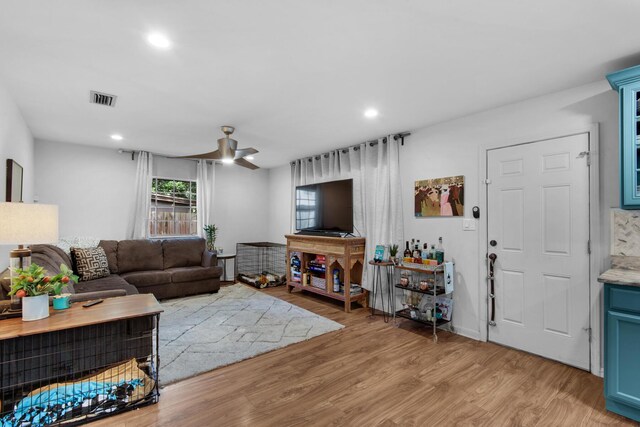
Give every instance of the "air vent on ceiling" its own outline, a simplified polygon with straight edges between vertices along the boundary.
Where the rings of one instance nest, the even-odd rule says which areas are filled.
[[[117,96],[99,92],[95,91],[90,91],[90,103],[92,103],[112,107],[114,107],[116,102]]]

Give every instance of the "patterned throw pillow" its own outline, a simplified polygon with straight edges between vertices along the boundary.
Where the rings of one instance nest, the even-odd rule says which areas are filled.
[[[109,276],[110,274],[106,253],[102,247],[96,247],[92,248],[71,248],[72,259],[80,281],[87,281],[104,277]]]

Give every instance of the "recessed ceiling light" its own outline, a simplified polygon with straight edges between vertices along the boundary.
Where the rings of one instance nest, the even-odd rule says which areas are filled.
[[[119,134],[112,134],[111,137],[111,139],[118,141],[119,141],[123,140],[123,136]]]
[[[226,164],[230,164],[234,163],[234,159],[230,158],[225,158],[221,159],[222,162]]]
[[[160,33],[150,33],[147,37],[147,41],[153,46],[162,49],[167,49],[171,47],[171,43],[169,39],[164,35]]]
[[[378,110],[374,109],[375,108],[372,108],[365,110],[364,115],[367,118],[373,118],[377,117],[379,113]]]
[[[245,157],[245,159],[250,160],[254,160],[254,156],[250,155],[249,155]]]

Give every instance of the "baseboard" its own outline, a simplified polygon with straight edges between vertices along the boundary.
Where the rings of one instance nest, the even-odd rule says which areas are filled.
[[[482,341],[479,331],[466,328],[459,327],[457,326],[453,326],[453,333],[472,339],[479,341]]]

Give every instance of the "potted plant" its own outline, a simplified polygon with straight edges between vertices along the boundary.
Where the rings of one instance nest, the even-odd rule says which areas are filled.
[[[77,283],[78,278],[64,263],[60,267],[60,273],[54,276],[47,275],[44,268],[32,263],[28,268],[24,269],[18,268],[14,270],[15,276],[12,280],[11,290],[8,295],[14,295],[22,299],[22,319],[25,321],[38,320],[49,316],[49,295],[60,295],[62,288],[70,282]]]
[[[211,251],[215,251],[215,242],[217,235],[217,233],[219,230],[214,223],[209,225],[205,225],[203,228],[206,238],[206,245],[208,250]]]
[[[398,262],[397,254],[399,249],[399,245],[397,244],[391,244],[389,248],[390,260],[395,264],[399,263]]]

